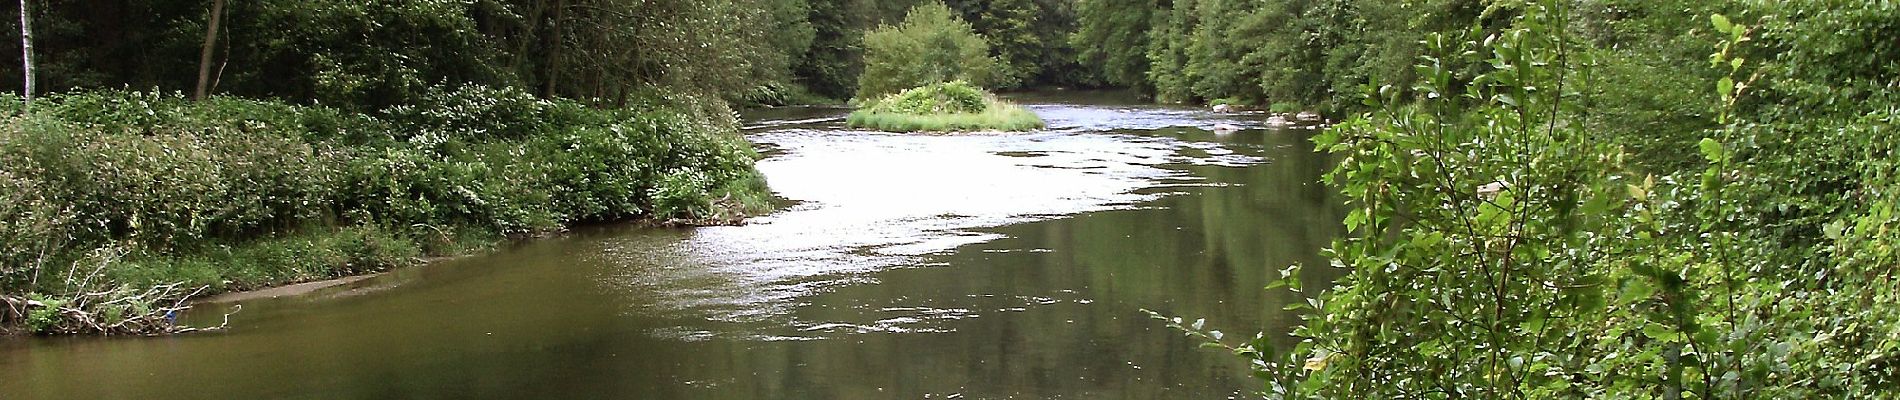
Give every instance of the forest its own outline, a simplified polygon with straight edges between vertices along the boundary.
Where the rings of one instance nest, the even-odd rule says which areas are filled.
[[[1335,124],[1310,139],[1337,163],[1324,180],[1349,210],[1321,265],[1291,265],[1273,291],[1292,290],[1313,301],[1276,311],[1303,322],[1291,335],[1232,335],[1165,314],[1161,321],[1249,364],[1268,398],[1886,398],[1900,392],[1900,131],[1900,2],[1809,0],[946,0],[947,18],[906,21],[908,11],[937,1],[807,0],[434,0],[251,2],[216,0],[27,0],[0,16],[23,41],[1,41],[0,53],[32,56],[0,64],[0,229],[0,327],[39,333],[152,332],[190,294],[250,289],[394,268],[426,256],[467,255],[504,238],[534,237],[588,222],[639,220],[663,225],[728,224],[774,206],[732,112],[736,108],[799,105],[852,105],[917,86],[949,82],[1003,92],[1087,88],[1124,88],[1157,103],[1323,114]],[[1321,287],[1300,279],[1303,271],[1341,269],[1345,277]],[[906,38],[923,31],[954,41]]]

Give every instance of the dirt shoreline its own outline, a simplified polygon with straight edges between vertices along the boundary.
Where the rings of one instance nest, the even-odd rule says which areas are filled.
[[[355,283],[386,274],[388,272],[380,272],[364,275],[356,275],[326,280],[293,284],[248,291],[223,293],[199,299],[192,300],[190,304],[225,304],[260,299],[275,298],[304,295],[327,288]],[[413,268],[413,266],[403,268]]]

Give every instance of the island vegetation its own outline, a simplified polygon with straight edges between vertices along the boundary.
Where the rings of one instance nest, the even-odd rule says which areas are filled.
[[[847,125],[855,127],[898,132],[1013,131],[1040,129],[1046,125],[1039,116],[1024,107],[999,99],[993,94],[962,81],[952,81],[930,84],[889,95],[881,99],[862,103],[860,108],[847,116]]]
[[[928,131],[1017,131],[1043,128],[1044,122],[1031,111],[998,98],[983,88],[1016,79],[1001,69],[1008,63],[991,55],[991,44],[943,3],[929,2],[913,8],[900,25],[880,27],[864,34],[865,70],[860,77],[856,96],[853,101],[860,108],[848,116],[847,124],[852,127],[901,132]]]

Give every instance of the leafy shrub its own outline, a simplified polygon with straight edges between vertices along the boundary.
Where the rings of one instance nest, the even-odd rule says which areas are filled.
[[[969,26],[940,1],[930,1],[912,8],[900,25],[884,26],[864,33],[864,70],[859,79],[859,86],[855,97],[860,100],[873,99],[909,88],[946,81],[961,80],[984,86],[995,84],[1000,76],[998,62],[990,56],[990,45]]]
[[[498,88],[476,85],[469,85],[450,89],[433,87],[423,93],[416,103],[393,106],[381,112],[400,138],[423,143],[437,143],[448,140],[478,141],[497,140],[519,140],[565,127],[599,125],[610,122],[615,113],[611,111],[591,110],[575,102],[545,100],[513,87]]]
[[[0,282],[0,287],[7,287],[9,279],[26,277],[38,272],[42,265],[48,261],[43,257],[50,252],[57,254],[67,239],[67,230],[73,217],[70,212],[47,197],[46,188],[28,172],[5,168],[0,170],[0,245]],[[0,163],[7,165],[28,165],[29,161],[10,154],[0,154]]]
[[[909,89],[885,97],[868,107],[874,112],[926,115],[972,113],[980,113],[986,110],[991,96],[986,92],[963,81],[951,81],[953,82],[935,83]]]
[[[47,272],[51,293],[69,289],[50,277],[84,272],[38,266],[71,265],[102,248],[129,255],[101,265],[113,282],[149,284],[181,282],[230,290],[379,270],[408,263],[418,253],[440,254],[473,247],[467,239],[552,231],[571,223],[645,217],[665,221],[723,221],[767,206],[753,163],[757,153],[735,133],[730,110],[691,97],[639,98],[633,110],[597,110],[567,100],[541,100],[515,90],[464,87],[452,90],[430,89],[418,105],[393,107],[379,117],[315,107],[226,98],[192,102],[177,94],[110,91],[61,95],[36,102],[34,113],[5,117],[0,136],[0,287],[13,294],[34,275]]]
[[[1576,60],[1566,1],[1522,3],[1509,28],[1490,36],[1431,35],[1413,96],[1387,87],[1365,100],[1378,111],[1334,127],[1314,140],[1342,161],[1325,179],[1341,189],[1351,208],[1342,222],[1351,232],[1327,250],[1348,275],[1320,294],[1300,287],[1296,267],[1279,284],[1315,297],[1290,349],[1264,337],[1232,346],[1200,327],[1170,323],[1250,360],[1271,398],[1424,398],[1466,396],[1508,398],[1888,398],[1900,380],[1900,311],[1895,274],[1894,153],[1898,151],[1892,99],[1863,92],[1754,91],[1752,78],[1779,73],[1808,82],[1834,82],[1842,87],[1896,80],[1891,64],[1750,64],[1751,33],[1801,29],[1771,26],[1758,31],[1719,15],[1707,17],[1719,38],[1714,55],[1677,67],[1714,69],[1691,96],[1709,104],[1711,122],[1651,144],[1659,148],[1692,136],[1698,139],[1648,155],[1675,158],[1655,165],[1629,154],[1624,135],[1601,135],[1578,121],[1598,117],[1600,101],[1628,95],[1595,91],[1590,61]],[[1899,26],[1891,5],[1873,3],[1782,22],[1764,15],[1767,24]],[[1859,78],[1838,82],[1842,66]]]

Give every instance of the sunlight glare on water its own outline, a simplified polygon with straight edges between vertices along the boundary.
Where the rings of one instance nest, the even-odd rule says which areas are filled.
[[[1170,192],[1163,188],[1195,185],[1201,179],[1168,165],[1219,165],[1239,167],[1265,162],[1260,157],[1239,155],[1221,143],[1065,129],[1023,133],[901,134],[835,129],[836,117],[769,121],[753,127],[751,140],[774,149],[774,156],[757,164],[776,194],[797,204],[741,226],[700,229],[668,251],[706,266],[690,274],[631,267],[608,281],[647,289],[638,292],[658,299],[640,303],[666,311],[696,314],[714,322],[764,322],[797,328],[801,335],[822,332],[893,332],[950,315],[966,318],[974,313],[933,310],[920,317],[885,318],[868,325],[833,321],[797,321],[788,315],[802,305],[797,299],[842,285],[870,283],[869,273],[894,268],[930,266],[920,257],[1002,237],[980,229],[1134,206]],[[1209,114],[1159,108],[1091,109],[1087,106],[1038,107],[1054,127],[1072,126],[1107,113],[1157,127],[1207,125]],[[701,339],[720,332],[688,330],[656,334]],[[723,332],[757,338],[784,339],[788,337],[747,332]],[[637,257],[653,257],[650,251],[622,253]]]

